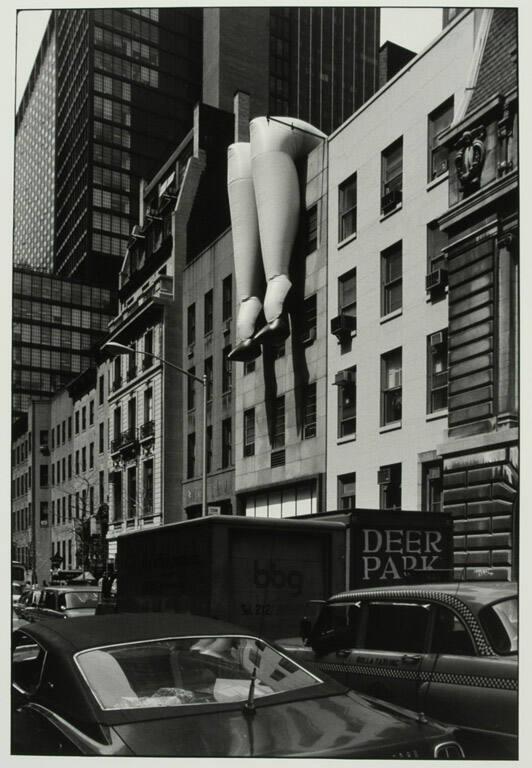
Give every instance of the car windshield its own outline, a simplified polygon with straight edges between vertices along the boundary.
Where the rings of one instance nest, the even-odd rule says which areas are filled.
[[[491,643],[495,651],[501,654],[516,654],[518,651],[518,609],[517,598],[513,597],[483,608],[479,615]]]
[[[98,603],[99,595],[98,591],[80,591],[78,592],[68,592],[60,595],[59,602],[60,607],[65,607],[66,609],[95,608]]]
[[[258,698],[314,685],[323,682],[258,638],[227,636],[210,636],[166,639],[120,645],[85,651],[78,654],[76,660],[88,684],[100,705],[104,710],[164,707],[197,704],[245,702],[248,698],[252,677],[255,672],[254,697]]]

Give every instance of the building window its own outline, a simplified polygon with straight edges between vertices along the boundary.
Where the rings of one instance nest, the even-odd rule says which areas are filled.
[[[306,254],[314,253],[318,246],[318,207],[316,203],[307,210],[307,231]]]
[[[152,365],[153,361],[151,357],[153,353],[153,330],[150,330],[145,333],[144,338],[144,352],[146,356],[143,359],[143,367],[146,368]]]
[[[49,470],[47,464],[41,464],[39,468],[40,470],[40,488],[44,488],[48,487],[49,477]],[[52,483],[53,485],[53,480]]]
[[[120,437],[121,431],[121,407],[117,406],[114,411],[113,416],[113,429],[114,441],[118,441]]]
[[[448,404],[448,339],[447,328],[429,335],[427,339],[427,413],[433,413],[439,410],[446,409]]]
[[[128,518],[132,518],[136,516],[137,504],[137,470],[136,465],[127,469],[127,502]]]
[[[79,411],[76,411],[74,414],[75,426],[75,434],[79,434]]]
[[[335,381],[338,387],[338,438],[356,434],[356,366],[337,373]]]
[[[81,426],[82,430],[85,430],[87,425],[86,412],[86,408],[87,407],[83,406],[81,412]]]
[[[121,521],[123,516],[122,482],[122,474],[118,471],[114,473],[113,492],[114,521]]]
[[[271,448],[274,450],[284,447],[285,443],[285,396],[279,396],[273,401],[272,418],[272,437]]]
[[[403,141],[402,136],[386,149],[382,153],[381,192],[381,213],[384,214],[388,213],[395,209],[402,201],[402,188],[403,182],[402,178],[403,164]]]
[[[338,305],[339,315],[356,318],[356,269],[353,269],[341,275],[338,279]]]
[[[94,400],[89,401],[89,425],[93,425],[94,423]],[[63,441],[64,443],[64,438]]]
[[[154,512],[153,510],[154,494],[153,460],[144,461],[144,484],[143,505],[142,516],[152,516]]]
[[[105,495],[104,476],[105,474],[103,470],[99,472],[99,501],[100,505],[104,504],[105,502]],[[69,498],[69,506],[70,504],[70,496]]]
[[[98,403],[99,405],[103,405],[104,401],[104,376],[100,375],[98,379]]]
[[[229,345],[223,349],[222,354],[222,394],[228,393],[232,387],[232,365],[230,360],[228,356],[231,350],[231,346]]]
[[[131,434],[131,437],[133,438],[136,436],[134,435],[136,428],[136,398],[132,396],[128,402],[128,428]]]
[[[444,251],[448,243],[448,237],[447,233],[439,229],[437,221],[427,224],[427,274],[429,275],[437,270],[447,270],[447,258]]]
[[[402,349],[398,348],[381,356],[381,425],[383,426],[401,421],[402,409]]]
[[[76,450],[75,455],[75,474],[78,475],[80,470],[79,455],[79,450]]]
[[[206,397],[207,401],[212,401],[213,393],[213,360],[212,356],[205,358],[204,365],[204,371],[206,378]]]
[[[303,387],[302,398],[302,435],[303,439],[308,439],[316,437],[317,433],[317,416],[316,393],[316,383],[313,382]]]
[[[104,443],[104,424],[102,421],[99,425],[98,446],[98,451],[100,454],[103,453],[105,448]]]
[[[92,441],[89,446],[89,467],[91,470],[94,466],[94,444]]]
[[[188,369],[188,373],[190,374],[187,378],[187,410],[190,411],[195,408],[195,404],[196,382],[191,376],[195,376],[195,366],[193,366]]]
[[[316,339],[317,329],[317,294],[313,294],[304,300],[303,311],[303,325],[302,340],[304,344],[311,344]]]
[[[253,456],[255,452],[255,409],[252,408],[245,411],[243,415],[243,457]]]
[[[356,473],[352,472],[338,476],[338,509],[342,510],[349,509],[355,509],[356,505]]]
[[[81,450],[81,468],[82,472],[86,472],[87,467],[86,454],[86,446],[83,446]]]
[[[381,253],[381,316],[385,316],[401,308],[402,306],[402,242],[395,244]]]
[[[115,391],[121,384],[121,357],[117,356],[114,361],[114,374],[113,381]]]
[[[338,192],[338,219],[339,231],[338,238],[340,242],[356,232],[357,204],[357,178],[355,173],[339,185]]]
[[[70,480],[72,477],[72,456],[70,453],[67,458],[68,474],[68,479]]]
[[[222,286],[222,320],[226,320],[232,318],[232,275],[228,275],[223,281]]]
[[[227,418],[222,421],[222,468],[226,468],[232,465],[232,427],[231,418]]]
[[[63,421],[61,427],[61,433],[62,443],[63,445],[66,441],[66,421]]]
[[[189,345],[194,344],[196,331],[195,326],[195,304],[193,303],[188,307],[187,314],[187,344]]]
[[[187,437],[187,478],[189,479],[194,477],[195,473],[195,467],[196,459],[195,455],[196,451],[196,437],[195,433],[189,433]]]
[[[206,432],[206,458],[207,456],[206,467],[207,473],[211,473],[212,469],[213,441],[213,430],[212,425],[208,425]]]
[[[380,467],[378,473],[379,495],[380,499],[379,503],[380,509],[384,510],[401,509],[401,464],[399,463]]]
[[[204,333],[205,335],[212,332],[213,328],[213,290],[211,289],[205,294],[204,299]]]
[[[422,507],[423,511],[439,512],[443,511],[442,503],[443,485],[442,461],[435,462],[426,462],[422,464]]]
[[[428,116],[428,179],[429,181],[445,173],[448,169],[448,149],[440,141],[439,135],[452,124],[454,109],[454,101],[452,96]]]
[[[48,501],[40,501],[40,526],[44,527],[48,526]]]

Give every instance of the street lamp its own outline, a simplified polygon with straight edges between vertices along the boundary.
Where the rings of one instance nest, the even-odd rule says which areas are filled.
[[[205,372],[201,378],[191,373],[171,362],[151,352],[136,349],[120,343],[108,341],[102,347],[103,350],[107,350],[121,354],[136,354],[151,357],[176,370],[180,373],[200,383],[203,388],[203,415],[202,451],[203,455],[202,470],[202,516],[206,516],[207,512],[207,441],[206,437],[207,429],[207,377]]]

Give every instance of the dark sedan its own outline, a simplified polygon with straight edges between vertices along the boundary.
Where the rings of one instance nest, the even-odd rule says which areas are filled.
[[[325,671],[353,689],[418,711],[461,728],[460,738],[469,756],[511,758],[517,755],[517,618],[517,584],[506,582],[463,582],[355,590],[333,596],[323,606],[315,622],[305,621],[302,627],[304,638],[291,638],[277,641],[290,655],[320,673]]]
[[[418,720],[410,712],[353,694],[329,677],[312,673],[272,644],[228,623],[180,614],[121,614],[34,623],[14,632],[12,746],[13,754],[127,756],[248,756],[419,758],[461,758],[463,754],[450,729]]]

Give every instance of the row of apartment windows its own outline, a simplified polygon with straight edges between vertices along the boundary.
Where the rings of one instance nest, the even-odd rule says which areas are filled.
[[[94,345],[94,336],[89,333],[83,333],[63,328],[50,327],[42,326],[36,323],[23,323],[16,321],[13,324],[13,341],[29,344],[57,347],[61,347],[74,350],[88,350]],[[66,317],[61,317],[61,323],[65,322]],[[98,330],[103,330],[98,322]]]
[[[16,532],[22,531],[30,528],[32,524],[32,513],[31,502],[28,507],[12,512],[12,530]]]
[[[31,440],[31,432],[29,432],[27,438],[24,440],[12,450],[12,461],[13,467],[24,461],[30,456],[32,451]]]
[[[400,137],[381,152],[381,202],[380,207],[381,215],[386,215],[401,205],[403,194],[403,138]],[[448,170],[448,150],[440,142],[441,133],[452,123],[454,108],[453,98],[450,98],[428,116],[428,180],[431,181]],[[357,232],[357,174],[353,173],[338,186],[338,239],[340,243]]]
[[[222,282],[222,320],[224,322],[232,317],[232,275],[228,275]],[[213,331],[213,290],[211,289],[204,295],[204,336]],[[196,336],[196,304],[192,303],[187,310],[187,345],[195,344]]]
[[[434,413],[447,408],[448,392],[448,357],[447,328],[427,336],[427,413]],[[381,356],[380,415],[380,427],[395,424],[400,425],[402,414],[402,348],[397,348]],[[356,434],[356,366],[336,373],[335,382],[338,387],[338,438]]]
[[[421,508],[425,511],[442,512],[442,493],[443,489],[442,472],[442,461],[422,463],[422,491]],[[397,463],[379,467],[377,475],[377,482],[379,486],[379,509],[401,509],[401,464]],[[352,472],[337,476],[337,504],[339,510],[356,509],[356,473]]]
[[[29,489],[31,489],[31,466],[27,471],[19,475],[12,480],[12,495],[13,499],[15,499],[26,494]]]
[[[309,439],[317,436],[317,415],[316,392],[316,383],[313,382],[302,387],[301,394],[301,413],[302,439]],[[271,441],[271,450],[284,449],[286,428],[285,421],[285,395],[278,397],[273,401],[271,419],[272,426]],[[243,416],[243,457],[253,456],[255,452],[256,429],[255,408],[251,408],[244,411]]]
[[[143,481],[142,486],[142,495],[138,496],[138,466],[127,467],[125,481],[125,495],[124,493],[122,472],[115,472],[113,476],[113,520],[117,522],[122,520],[125,510],[127,519],[138,517],[148,517],[154,515],[154,471],[153,458],[142,462]]]
[[[80,328],[96,330],[105,330],[111,317],[100,313],[52,304],[42,303],[34,299],[21,299],[15,298],[13,302],[13,317],[23,319],[34,320],[40,323],[54,323],[76,328]],[[41,331],[41,343],[46,344],[54,343],[48,340],[52,332],[44,327]],[[18,324],[14,323],[14,330],[18,331]]]
[[[158,71],[150,67],[142,65],[120,57],[105,53],[99,50],[95,50],[94,55],[94,64],[95,68],[154,88],[158,88],[159,84],[159,75]]]
[[[221,469],[229,468],[233,463],[232,423],[232,419],[229,417],[221,421]],[[187,437],[187,480],[195,477],[197,470],[196,445],[196,432],[190,432]],[[213,430],[212,425],[208,425],[206,431],[206,470],[208,474],[213,470],[212,464],[213,450]]]
[[[130,381],[137,373],[137,368],[138,356],[136,352],[125,355],[127,362],[127,366],[124,378],[122,368],[122,355],[118,355],[114,360],[113,369],[113,382],[112,386],[115,391],[126,381]],[[128,345],[133,349],[137,349],[143,352],[141,367],[143,371],[154,365],[154,334],[153,329],[149,329],[144,335],[142,349],[140,344],[133,341]],[[103,383],[99,383],[99,398],[101,395],[103,403]]]
[[[20,294],[26,297],[33,296],[41,300],[50,300],[60,302],[64,304],[72,304],[86,308],[92,307],[97,310],[104,309],[109,305],[110,297],[109,289],[98,288],[58,279],[38,274],[28,274],[15,270],[13,274],[13,294]]]
[[[136,439],[137,421],[137,398],[133,395],[127,402],[127,420],[128,426],[124,433],[122,430],[122,409],[121,405],[117,405],[113,412],[113,439],[112,450],[118,449],[122,443],[122,438],[127,436]],[[143,426],[153,426],[153,391],[151,387],[144,390],[143,401],[143,409],[144,419]],[[100,440],[103,441],[103,432],[100,436]],[[153,434],[153,431],[148,434]]]

